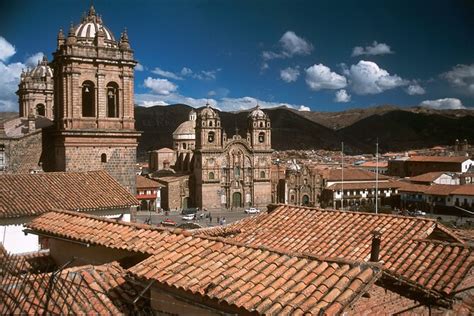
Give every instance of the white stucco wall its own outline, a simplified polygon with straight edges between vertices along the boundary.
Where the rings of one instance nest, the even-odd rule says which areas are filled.
[[[39,239],[37,235],[29,234],[25,236],[23,229],[26,229],[22,224],[18,224],[14,225],[4,225],[0,226],[1,239],[4,246],[6,250],[10,253],[16,254],[20,253],[38,251],[39,249]]]

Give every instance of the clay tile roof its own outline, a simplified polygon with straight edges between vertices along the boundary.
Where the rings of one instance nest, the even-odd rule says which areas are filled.
[[[140,204],[138,200],[105,171],[91,171],[89,172],[58,172],[30,174],[0,175],[0,218],[8,218],[37,215],[56,208],[61,209],[86,211],[90,210],[124,208]]]
[[[408,161],[415,162],[429,162],[448,163],[461,163],[469,159],[468,157],[464,156],[411,156]]]
[[[0,314],[24,314],[39,315],[44,313],[57,315],[62,314],[74,314],[119,315],[142,311],[147,307],[146,302],[140,301],[136,308],[131,302],[143,289],[142,285],[128,281],[126,277],[126,272],[117,262],[96,266],[89,265],[62,270],[53,280],[50,273],[42,274],[32,274],[16,278],[12,277],[4,278],[0,283],[1,292],[4,293],[0,307]]]
[[[377,162],[375,161],[367,161],[359,165],[359,167],[366,167],[370,168],[373,167],[377,167]],[[382,168],[386,168],[388,165],[388,161],[379,161],[378,163],[378,167]]]
[[[340,190],[344,187],[344,190],[365,189],[375,189],[377,183],[373,182],[357,182],[355,183],[343,183],[345,184],[337,183],[333,184],[325,189],[332,190]],[[394,181],[391,181],[387,182],[379,182],[377,185],[379,189],[395,189],[399,187],[401,187],[400,186],[399,182]]]
[[[368,264],[319,259],[308,255],[286,253],[264,248],[256,248],[238,244],[223,242],[217,239],[194,237],[193,243],[182,243],[171,250],[165,247],[160,254],[152,256],[129,269],[130,273],[145,280],[155,280],[161,287],[165,286],[191,294],[201,296],[203,300],[212,300],[227,304],[236,308],[239,314],[253,312],[260,314],[291,314],[296,312],[314,315],[331,310],[330,314],[340,313],[366,291],[381,276],[381,270],[376,266]],[[174,260],[167,260],[171,255]],[[189,260],[190,256],[196,260]]]
[[[409,181],[414,182],[432,182],[439,178],[439,177],[445,173],[446,172],[430,172],[423,174],[409,178]]]
[[[376,180],[376,174],[370,171],[362,169],[348,168],[344,168],[343,177],[344,181],[365,181],[369,180],[374,181]],[[330,181],[342,181],[342,173],[340,168],[337,169],[328,169],[323,171],[323,177]],[[383,180],[389,179],[390,177],[383,175],[379,174],[378,179]]]
[[[143,224],[123,222],[72,211],[56,210],[41,215],[33,220],[25,226],[38,233],[65,238],[89,244],[97,245],[136,252],[154,254],[162,245],[159,241],[166,237],[180,239],[184,238],[183,234],[174,234],[165,228],[158,228]],[[145,242],[139,237],[147,235],[147,240],[151,240],[155,239],[157,243]],[[99,229],[100,235],[96,234]]]
[[[444,259],[435,263],[427,259],[428,254],[437,254],[436,249],[432,246],[434,242],[428,241],[423,244],[418,241],[429,238],[464,245],[464,241],[457,236],[453,231],[431,219],[405,216],[338,211],[283,205],[279,205],[273,210],[245,220],[236,222],[226,227],[227,235],[222,235],[227,240],[257,246],[261,246],[282,249],[286,251],[310,253],[317,256],[329,258],[342,258],[346,260],[368,261],[370,257],[372,236],[372,231],[377,230],[382,234],[380,250],[380,260],[383,264],[384,269],[412,281],[428,290],[450,293],[459,283],[463,276],[457,275],[458,271],[468,271],[472,266],[472,249],[465,247],[463,251],[466,260],[446,260],[446,257],[435,257]],[[218,236],[220,232],[213,228],[197,230],[196,234]],[[426,272],[426,280],[413,278],[414,273],[422,274]],[[428,246],[421,252],[421,246],[425,243],[433,248],[430,253]],[[415,256],[411,261],[406,258],[411,253]],[[396,263],[406,263],[402,267],[398,267]],[[429,274],[426,269],[430,269],[434,274]],[[459,247],[447,245],[446,250],[450,247]],[[424,256],[417,255],[423,252]]]
[[[471,185],[461,185],[459,186],[451,192],[454,195],[458,195],[473,196],[474,194],[474,184],[469,184]]]
[[[153,180],[145,177],[143,176],[138,175],[137,177],[136,175],[136,187],[137,189],[148,188],[157,188],[162,187],[162,185],[156,181]]]

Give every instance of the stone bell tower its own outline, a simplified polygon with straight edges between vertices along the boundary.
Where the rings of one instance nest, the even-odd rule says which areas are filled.
[[[115,40],[113,33],[104,25],[101,16],[97,14],[92,5],[88,13],[83,17],[81,23],[75,26],[71,25],[67,38],[60,29],[57,39],[57,47],[52,64],[54,71],[54,129],[51,134],[54,139],[54,156],[50,168],[57,171],[83,171],[103,169],[107,171],[126,188],[135,194],[135,175],[137,138],[141,135],[134,128],[134,69],[136,62],[129,44],[127,32],[122,33],[119,41]]]

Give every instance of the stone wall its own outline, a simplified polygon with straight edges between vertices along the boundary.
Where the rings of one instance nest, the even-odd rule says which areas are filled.
[[[26,135],[20,138],[10,138],[0,139],[0,144],[4,145],[6,162],[4,170],[0,170],[0,173],[5,173],[9,174],[18,173],[29,173],[31,169],[37,170],[40,163],[42,151],[42,136],[41,129],[32,133]]]

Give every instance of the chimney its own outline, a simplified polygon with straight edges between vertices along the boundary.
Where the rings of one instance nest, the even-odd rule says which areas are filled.
[[[373,262],[378,262],[379,260],[380,247],[381,239],[381,235],[382,235],[379,231],[375,230],[372,233],[372,239],[371,254],[370,261]]]

